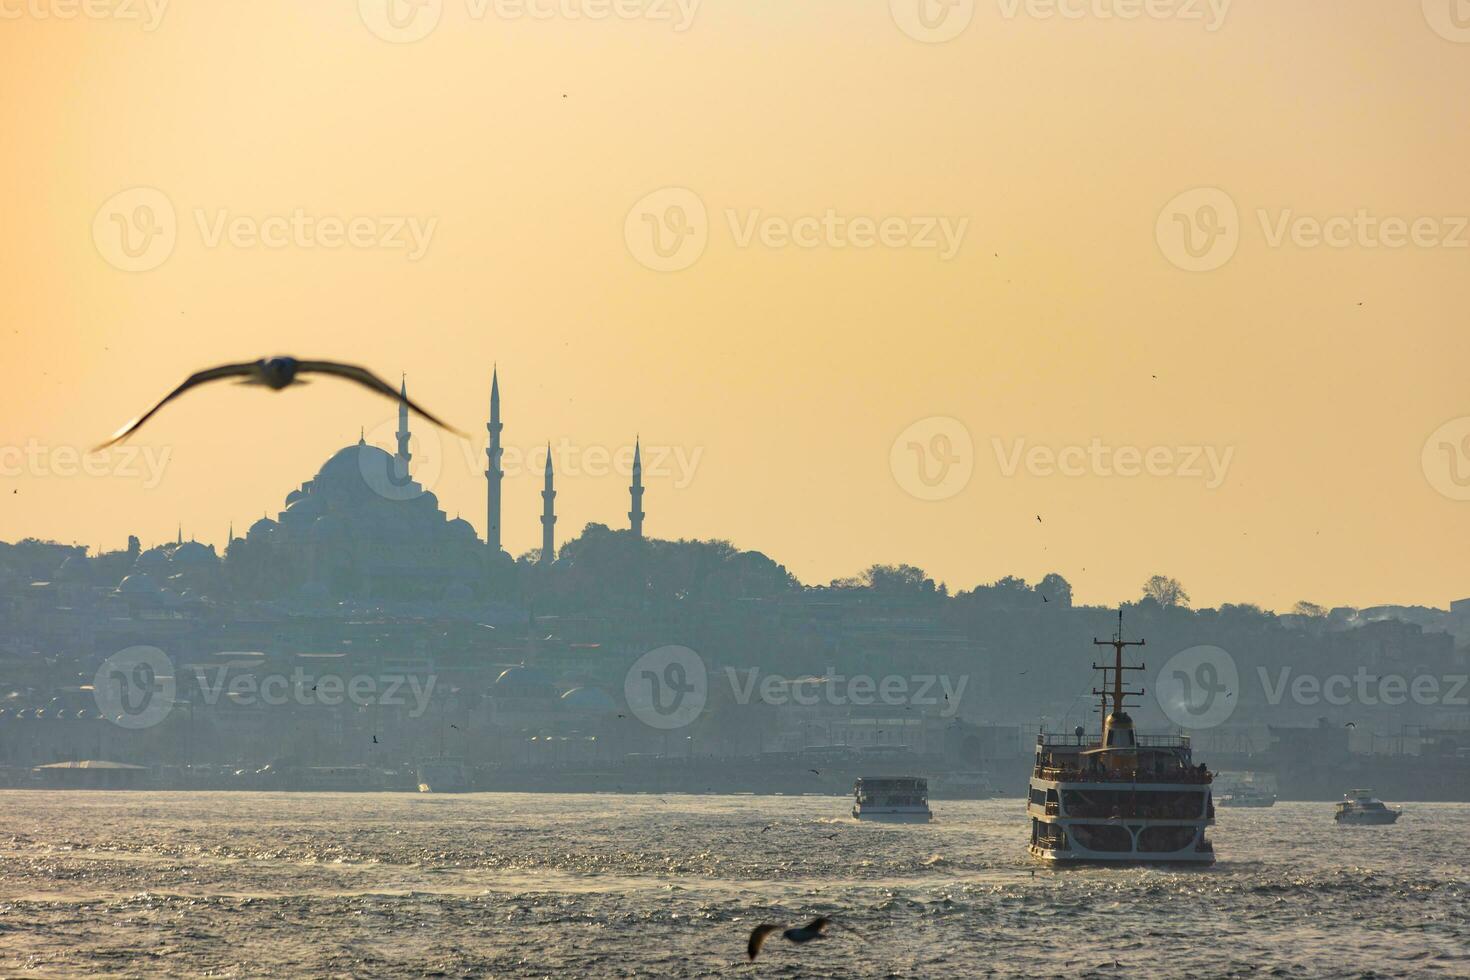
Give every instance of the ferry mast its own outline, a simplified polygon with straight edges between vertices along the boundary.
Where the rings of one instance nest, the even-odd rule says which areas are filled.
[[[1112,646],[1116,652],[1114,665],[1092,663],[1092,669],[1103,672],[1103,687],[1092,689],[1092,694],[1100,698],[1100,714],[1105,721],[1108,717],[1107,700],[1110,694],[1113,700],[1113,715],[1124,715],[1125,700],[1126,696],[1143,696],[1147,691],[1141,688],[1136,691],[1124,690],[1123,671],[1141,671],[1146,669],[1146,663],[1136,666],[1124,665],[1124,647],[1146,645],[1146,640],[1128,641],[1123,640],[1122,611],[1121,607],[1118,612],[1118,626],[1111,640],[1092,639],[1095,646]],[[1112,690],[1108,690],[1109,672],[1112,676]]]

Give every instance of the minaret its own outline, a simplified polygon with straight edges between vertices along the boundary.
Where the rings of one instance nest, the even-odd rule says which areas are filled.
[[[490,399],[490,419],[487,425],[489,441],[486,453],[488,466],[485,474],[487,481],[487,544],[492,551],[497,553],[502,550],[501,533],[501,500],[503,469],[501,464],[502,452],[500,435],[503,427],[500,415],[500,396],[498,386],[498,369],[493,369]]]
[[[556,520],[554,509],[554,500],[556,493],[553,487],[553,472],[550,443],[547,447],[547,457],[544,475],[544,489],[542,493],[544,507],[541,522],[543,526],[542,545],[540,562],[550,562],[555,558],[554,527]]]
[[[410,434],[408,424],[408,410],[406,390],[406,374],[401,380],[398,414],[397,447],[395,458],[398,462],[399,476],[406,477],[409,473],[409,464],[411,456],[409,445],[410,441]]]
[[[640,441],[635,437],[635,452],[632,465],[632,482],[630,487],[631,507],[629,514],[631,532],[635,539],[641,540],[643,536],[642,525],[644,514],[642,507],[643,488],[640,449]]]

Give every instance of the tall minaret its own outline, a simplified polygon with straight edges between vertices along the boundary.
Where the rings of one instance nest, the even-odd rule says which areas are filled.
[[[632,482],[630,487],[631,507],[629,514],[631,532],[634,538],[641,540],[643,536],[642,525],[644,514],[642,507],[643,488],[640,449],[640,441],[635,437],[635,452],[632,465]]]
[[[542,493],[544,507],[541,522],[543,526],[542,545],[540,561],[549,562],[555,558],[554,527],[556,519],[554,511],[554,500],[556,493],[553,487],[553,472],[550,443],[547,447],[547,457],[544,475],[544,489]]]
[[[488,466],[485,474],[487,481],[487,544],[492,551],[497,553],[502,549],[501,534],[501,499],[503,472],[501,464],[502,452],[500,436],[503,427],[500,415],[500,396],[498,386],[498,370],[493,368],[490,401],[490,419],[487,425],[489,441],[486,453]]]
[[[406,374],[401,380],[400,399],[398,410],[397,450],[395,458],[398,462],[400,476],[406,477],[409,472],[410,451],[409,447],[410,435],[408,424],[408,410],[406,390]]]

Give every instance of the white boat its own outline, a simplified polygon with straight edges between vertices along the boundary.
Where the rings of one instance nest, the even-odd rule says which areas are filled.
[[[929,822],[933,819],[928,803],[927,779],[918,777],[861,777],[855,782],[852,816],[860,820],[874,820],[890,822]]]
[[[1123,641],[1120,611],[1118,631],[1110,641],[1094,640],[1094,644],[1114,646],[1114,664],[1093,666],[1103,672],[1103,689],[1092,692],[1101,696],[1102,733],[1088,736],[1080,726],[1069,734],[1039,732],[1028,800],[1031,828],[1029,852],[1046,863],[1159,864],[1209,865],[1215,861],[1214,849],[1204,832],[1216,820],[1211,795],[1212,776],[1204,765],[1194,765],[1188,735],[1143,735],[1136,733],[1124,703],[1126,696],[1143,693],[1123,690],[1123,671],[1144,669],[1123,664],[1123,648],[1143,645],[1144,641]]]
[[[1343,801],[1337,804],[1334,819],[1340,824],[1365,825],[1382,825],[1395,823],[1402,813],[1401,809],[1390,808],[1373,796],[1371,790],[1359,789],[1345,796]]]
[[[469,782],[463,762],[459,759],[447,758],[438,758],[421,762],[417,770],[418,792],[423,793],[463,793],[469,791]]]
[[[1240,784],[1221,796],[1218,801],[1218,805],[1222,807],[1257,808],[1264,808],[1273,806],[1277,799],[1275,794],[1265,789],[1248,784]]]

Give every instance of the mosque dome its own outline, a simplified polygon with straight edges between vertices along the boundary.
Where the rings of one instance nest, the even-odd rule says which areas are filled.
[[[314,519],[322,515],[325,511],[327,506],[325,501],[322,497],[312,494],[293,494],[295,500],[288,496],[288,505],[282,516],[282,523],[298,523],[309,524]]]
[[[178,546],[173,553],[171,560],[175,565],[198,566],[211,565],[215,563],[216,557],[210,548],[196,541],[191,541]]]
[[[375,495],[389,500],[406,499],[417,495],[417,485],[407,476],[401,473],[401,465],[394,456],[381,448],[361,442],[336,451],[322,466],[313,481],[313,495],[325,494],[337,498],[351,498],[360,499]]]
[[[138,569],[161,568],[168,562],[169,556],[162,546],[156,546],[141,553],[134,564]]]
[[[299,488],[292,491],[286,496],[285,501],[287,507],[308,496],[303,489]]]
[[[117,587],[117,593],[125,595],[141,596],[146,595],[156,595],[161,591],[152,578],[147,572],[135,572],[123,578]]]
[[[267,534],[275,530],[278,525],[267,517],[263,517],[251,525],[248,531],[248,536],[254,536],[262,534]]]
[[[460,517],[457,517],[449,522],[449,526],[453,532],[463,535],[467,534],[471,536],[475,536],[475,532],[473,526],[466,520]]]

